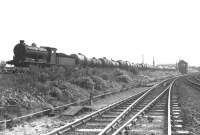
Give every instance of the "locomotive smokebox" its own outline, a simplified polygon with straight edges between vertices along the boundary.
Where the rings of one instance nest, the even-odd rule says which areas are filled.
[[[25,56],[26,52],[25,44],[24,40],[20,40],[20,43],[19,43],[15,46],[13,52],[14,50],[14,65],[18,66],[18,64],[19,64],[23,61],[25,60]]]

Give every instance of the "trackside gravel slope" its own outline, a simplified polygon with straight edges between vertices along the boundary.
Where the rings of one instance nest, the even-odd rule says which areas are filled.
[[[155,82],[168,76],[178,74],[174,71],[141,71],[137,73],[123,70],[115,68],[62,68],[64,67],[45,68],[31,67],[29,73],[17,74],[1,74],[0,87],[1,91],[0,92],[1,99],[0,100],[0,104],[5,110],[1,113],[0,120],[8,119],[48,108],[52,108],[56,106],[62,105],[73,102],[88,98],[91,92],[95,95],[102,94],[107,92],[122,91],[132,88],[138,87],[145,86],[149,83]]]

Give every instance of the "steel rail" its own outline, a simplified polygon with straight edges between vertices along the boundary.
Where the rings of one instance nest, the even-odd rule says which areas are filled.
[[[185,78],[191,80],[192,79],[198,82],[200,81],[196,74],[192,74],[186,77],[188,78]]]
[[[192,81],[190,79],[186,78],[186,81],[190,82],[189,83],[197,86],[200,87],[200,84]]]
[[[192,135],[190,134],[192,133],[187,130],[183,130],[173,131],[174,129],[174,127],[172,131],[173,124],[173,120],[172,122],[173,118],[172,120],[173,114],[173,110],[172,105],[173,107],[172,100],[172,93],[173,87],[175,83],[175,81],[179,79],[178,77],[177,79],[175,79],[171,85],[170,85],[168,97],[168,114],[167,112],[168,116],[166,117],[168,117],[167,121],[168,125],[168,130],[167,128],[168,132],[167,130],[168,135],[179,134]]]
[[[153,105],[162,95],[163,97],[163,93],[164,94],[170,89],[171,85],[174,81],[161,93],[153,100],[149,103],[142,109],[137,113],[128,121],[115,131],[112,135],[116,135],[121,133],[125,127],[127,127],[130,123],[131,125],[132,121],[136,121],[138,117],[150,107],[152,106],[150,105]]]
[[[170,80],[172,78],[164,80],[159,83],[148,89],[144,92],[138,93],[137,95],[131,96],[125,99],[126,100],[119,101],[116,103],[114,103],[105,107],[90,114],[85,116],[84,117],[73,122],[63,126],[52,131],[46,134],[43,135],[51,135],[58,134],[69,131],[70,129],[74,129],[77,126],[81,124],[86,122],[94,117],[98,116],[107,111],[108,110],[109,110],[119,105],[120,104],[121,104],[134,97],[135,97],[140,94],[144,94],[142,96],[155,88],[165,82]]]
[[[194,79],[199,82],[200,80],[198,76],[194,76]]]
[[[172,126],[171,121],[172,123],[171,118],[171,99],[172,95],[171,97],[171,92],[173,85],[174,84],[176,80],[174,80],[171,84],[169,89],[168,96],[168,116],[167,114],[168,122],[167,120],[168,126],[168,130],[167,131],[168,135],[172,135]]]

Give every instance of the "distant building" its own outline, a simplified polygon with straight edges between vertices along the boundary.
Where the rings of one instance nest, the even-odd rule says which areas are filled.
[[[186,61],[182,60],[181,59],[178,63],[178,71],[183,74],[186,74],[188,71],[188,63]]]

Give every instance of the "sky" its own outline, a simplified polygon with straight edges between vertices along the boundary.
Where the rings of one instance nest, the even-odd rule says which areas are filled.
[[[142,63],[142,55],[144,55],[144,63],[152,64],[153,58],[154,56],[156,64],[171,64],[176,63],[179,59],[183,59],[189,63],[189,65],[200,66],[200,12],[200,0],[166,0],[108,0],[16,0],[0,0],[0,60],[10,60],[13,56],[13,48],[20,40],[24,40],[29,45],[34,42],[39,46],[47,46],[56,47],[58,51],[66,54],[79,53],[85,54],[88,57],[97,57],[95,58],[105,57],[116,60],[127,60],[134,63]]]

